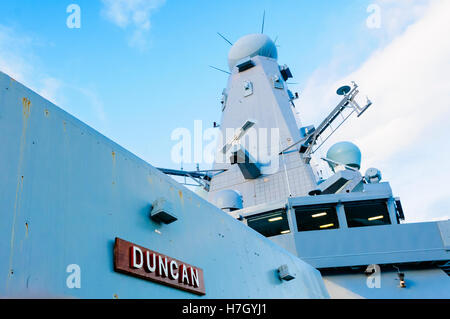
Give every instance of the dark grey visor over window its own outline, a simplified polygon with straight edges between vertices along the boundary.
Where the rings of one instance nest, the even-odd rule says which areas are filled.
[[[253,216],[247,218],[247,222],[248,226],[260,233],[266,237],[270,237],[290,233],[289,224],[288,225],[287,215],[285,210],[277,210],[266,213],[260,214]]]
[[[378,200],[374,201],[351,202],[349,203],[344,203],[344,206],[348,227],[360,227],[371,226],[384,225],[391,224],[386,200]]]
[[[307,206],[295,207],[295,212],[298,230],[299,232],[306,231],[314,231],[319,230],[334,229],[339,228],[339,224],[335,206],[333,205],[317,205],[313,206]]]

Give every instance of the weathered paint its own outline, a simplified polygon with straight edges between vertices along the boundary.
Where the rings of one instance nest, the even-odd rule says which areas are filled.
[[[201,298],[190,293],[114,272],[113,265],[114,238],[119,237],[198,266],[204,270],[207,298],[322,298],[329,297],[319,272],[298,258],[229,216],[121,147],[78,120],[18,83],[13,83],[9,77],[0,72],[0,176],[0,297],[136,298]],[[170,200],[179,217],[178,221],[168,225],[156,223],[149,218],[150,204],[160,196]],[[68,288],[66,281],[70,273],[66,272],[67,266],[74,264],[80,267],[81,288]],[[297,275],[295,280],[284,282],[277,277],[277,268],[285,263]],[[31,102],[26,122],[22,108],[16,105],[24,96]],[[25,224],[29,226],[29,231],[22,231]],[[52,115],[46,118],[45,109]],[[116,184],[111,188],[111,177]]]

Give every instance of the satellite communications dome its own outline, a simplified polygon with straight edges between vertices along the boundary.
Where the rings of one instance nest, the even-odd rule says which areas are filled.
[[[335,144],[328,150],[327,154],[327,158],[333,161],[355,168],[360,169],[361,165],[361,153],[359,148],[354,144],[350,142],[340,142]]]
[[[275,44],[267,35],[261,34],[249,34],[239,39],[232,47],[229,52],[228,58],[228,62],[230,70],[237,64],[237,62],[247,57],[262,56],[271,58],[276,59],[278,58],[277,49]]]
[[[213,199],[213,203],[218,207],[223,210],[223,209],[236,210],[242,209],[243,207],[242,195],[237,191],[233,190],[223,190],[217,193],[216,193]]]

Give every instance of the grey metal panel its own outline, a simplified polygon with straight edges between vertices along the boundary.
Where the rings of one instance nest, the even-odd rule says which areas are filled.
[[[450,259],[450,253],[445,250],[437,223],[431,222],[429,223],[422,223],[378,226],[304,232],[295,232],[295,237],[298,256],[317,268],[343,267],[360,265],[402,263],[411,262],[446,260]]]
[[[235,68],[230,76],[227,91],[227,108],[223,114],[220,127],[223,135],[226,136],[226,128],[236,129],[249,119],[256,120],[255,131],[261,128],[268,129],[269,134],[272,128],[279,128],[281,150],[300,138],[300,133],[291,105],[290,99],[286,87],[277,90],[273,86],[272,79],[275,74],[281,78],[280,70],[276,60],[261,56],[256,56],[252,58],[256,66],[241,73]],[[233,189],[238,191],[242,194],[245,208],[268,202],[282,200],[291,196],[303,196],[316,186],[316,182],[312,167],[303,163],[299,153],[296,152],[279,157],[279,165],[275,173],[266,175],[261,168],[262,176],[254,180],[246,180],[238,167],[229,164],[215,163],[213,169],[228,169],[228,171],[214,177],[211,182],[210,198],[213,198],[215,192],[225,189]],[[253,95],[245,96],[242,89],[246,82],[251,82],[253,87]],[[257,159],[251,148],[247,148],[251,155]]]
[[[400,288],[397,274],[397,270],[393,268],[388,270],[382,269],[379,284],[379,288],[375,287],[371,288],[367,283],[368,277],[363,273],[356,274],[354,273],[344,273],[333,275],[325,275],[324,278],[327,288],[330,293],[331,298],[348,298],[345,294],[345,290],[351,292],[350,298],[354,298],[354,294],[363,298],[376,299],[450,299],[450,279],[443,271],[437,268],[421,269],[405,268],[401,266],[400,270],[405,273],[406,288]]]
[[[294,252],[296,251],[295,242],[295,240],[293,235],[291,232],[291,234],[275,236],[274,237],[270,237],[271,242],[272,241],[281,247],[285,247],[288,250]],[[295,252],[294,255],[296,255]]]
[[[0,176],[0,297],[43,297],[110,298],[117,294],[119,298],[199,298],[189,293],[117,273],[113,271],[113,246],[115,237],[120,237],[204,269],[207,298],[319,298],[328,296],[318,271],[199,197],[153,167],[2,73],[0,73]],[[177,214],[178,220],[170,225],[160,224],[149,219],[150,205],[158,198],[168,199]],[[66,285],[67,274],[66,267],[70,264],[78,264],[81,268],[81,289],[69,289]],[[282,283],[277,277],[276,271],[281,264],[286,264],[299,275],[292,282]]]
[[[370,192],[360,192],[340,194],[331,194],[312,196],[298,197],[288,198],[290,207],[296,206],[309,205],[322,204],[343,202],[347,202],[365,200],[383,199],[387,199],[392,197],[392,193],[388,183],[382,183],[384,184],[382,188],[377,188],[376,191]]]
[[[450,220],[446,220],[448,221],[442,221],[437,223],[441,236],[443,243],[444,246],[447,251],[450,251]]]
[[[232,213],[234,213],[241,216],[246,217],[246,216],[258,214],[275,210],[285,208],[287,207],[287,202],[286,200],[284,201],[280,201],[263,204],[250,207],[239,210]]]
[[[248,152],[246,149],[242,147],[242,146],[232,151],[232,157],[231,162],[234,166],[237,164],[241,171],[241,172],[245,179],[249,179],[253,180],[261,176],[261,173],[259,165]]]

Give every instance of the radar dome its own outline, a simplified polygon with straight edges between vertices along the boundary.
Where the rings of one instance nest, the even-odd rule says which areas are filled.
[[[361,153],[358,147],[354,144],[350,142],[341,142],[336,144],[335,144],[328,150],[327,154],[327,158],[338,163],[342,164],[359,169],[361,165]]]
[[[242,196],[238,191],[232,190],[223,190],[217,193],[216,193],[212,201],[216,206],[223,210],[230,210],[230,211],[242,209],[243,207]]]
[[[229,52],[228,58],[228,62],[230,70],[237,64],[237,62],[247,57],[262,56],[271,58],[276,59],[278,58],[276,46],[274,42],[266,35],[262,34],[251,34],[243,37],[238,40],[232,47]]]
[[[382,178],[381,171],[376,168],[370,168],[366,171],[365,176],[365,178],[368,183],[371,184],[378,183],[380,182]]]

